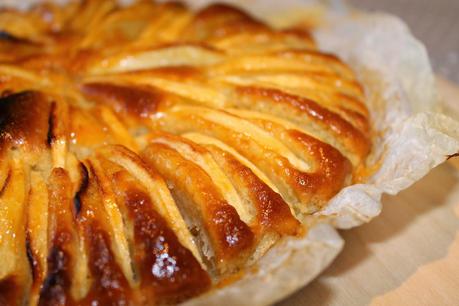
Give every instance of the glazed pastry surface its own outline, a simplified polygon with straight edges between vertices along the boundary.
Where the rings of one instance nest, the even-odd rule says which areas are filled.
[[[306,235],[309,217],[324,207],[337,192],[355,181],[371,148],[370,127],[363,89],[350,68],[338,58],[318,50],[309,31],[302,28],[275,29],[233,7],[216,4],[195,12],[178,3],[157,4],[144,0],[123,8],[110,0],[90,0],[61,6],[43,4],[25,12],[0,10],[0,202],[0,305],[157,305],[178,303],[222,286],[236,275],[254,267],[258,259],[284,237]]]

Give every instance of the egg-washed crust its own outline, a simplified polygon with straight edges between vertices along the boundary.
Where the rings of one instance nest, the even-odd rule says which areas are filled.
[[[302,241],[309,230],[305,222],[361,171],[371,147],[369,120],[363,90],[350,68],[335,56],[318,51],[307,28],[275,29],[232,7],[216,3],[195,13],[180,3],[155,4],[149,1],[140,1],[128,7],[120,7],[113,1],[86,0],[61,6],[43,4],[26,11],[0,10],[0,217],[0,305],[146,305],[175,304],[205,293],[217,291],[256,269],[257,263],[268,252],[289,239]],[[294,267],[301,265],[296,256]]]

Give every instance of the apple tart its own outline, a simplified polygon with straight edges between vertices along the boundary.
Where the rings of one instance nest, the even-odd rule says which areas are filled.
[[[222,288],[256,266],[258,260],[284,237],[304,237],[311,220],[340,189],[357,181],[371,147],[369,119],[363,90],[352,70],[335,56],[318,51],[308,28],[275,29],[233,7],[215,4],[195,12],[178,3],[155,3],[143,0],[124,7],[113,1],[88,0],[60,6],[49,4],[38,5],[27,11],[0,10],[0,225],[0,305],[152,305],[175,304]]]

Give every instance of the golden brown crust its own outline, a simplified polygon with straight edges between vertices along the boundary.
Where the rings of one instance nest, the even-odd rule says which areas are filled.
[[[146,162],[150,164],[169,182],[174,186],[172,192],[177,192],[178,203],[183,202],[183,208],[190,217],[199,219],[196,223],[200,224],[207,233],[211,242],[215,258],[215,263],[221,270],[225,271],[222,260],[234,258],[244,258],[248,250],[252,249],[253,238],[253,234],[247,225],[241,221],[235,209],[229,205],[213,184],[210,177],[199,167],[183,158],[173,149],[161,144],[150,144],[143,153],[143,157]],[[178,199],[186,196],[187,199]],[[192,201],[192,203],[184,203],[188,201]],[[188,179],[183,180],[184,176]]]
[[[252,170],[244,165],[229,153],[213,145],[208,145],[207,147],[224,171],[230,175],[233,183],[239,192],[244,193],[250,198],[250,201],[254,203],[257,210],[257,220],[255,225],[260,233],[266,230],[272,230],[282,235],[294,235],[298,233],[299,229],[299,222],[292,215],[288,205],[279,194],[274,191],[259,178],[254,174]]]
[[[77,197],[79,200],[79,208],[74,207],[79,229],[83,239],[88,259],[89,272],[91,276],[91,286],[87,294],[82,303],[89,303],[111,304],[116,302],[128,304],[133,299],[132,295],[132,291],[129,287],[127,278],[123,273],[122,269],[117,263],[116,257],[110,246],[114,238],[111,230],[107,221],[108,215],[104,205],[103,199],[108,191],[103,185],[102,180],[105,180],[100,175],[92,162],[88,162],[88,166],[83,166],[88,172],[88,176],[78,192]]]
[[[25,151],[30,151],[34,152],[44,150],[48,145],[47,141],[50,104],[40,92],[23,92],[16,94],[9,95],[4,99],[0,105],[0,120],[2,128],[0,139],[2,146],[8,146],[18,148],[24,148]]]
[[[71,292],[73,285],[75,287],[77,259],[80,254],[80,244],[74,220],[73,214],[74,208],[71,193],[71,183],[65,170],[61,168],[55,168],[51,174],[48,182],[49,198],[49,222],[48,237],[50,245],[47,260],[47,273],[42,286],[38,305],[57,305],[63,301],[70,304],[74,303],[74,297]]]
[[[139,119],[146,119],[151,117],[158,111],[158,106],[165,98],[163,93],[156,91],[152,88],[137,88],[133,86],[112,84],[108,83],[87,83],[82,86],[82,91],[89,99],[105,104],[121,115],[128,115],[133,116]]]
[[[243,87],[238,90],[243,95],[249,95],[252,101],[263,100],[281,104],[286,104],[307,117],[313,122],[320,126],[322,126],[336,136],[334,138],[340,141],[361,159],[368,154],[370,148],[370,144],[369,140],[362,132],[358,130],[349,123],[336,114],[327,110],[311,100],[287,94],[281,91],[272,89],[249,87]]]
[[[151,208],[151,203],[145,192],[141,190],[130,181],[123,172],[116,172],[113,178],[117,191],[118,196],[126,207],[128,216],[133,222],[134,240],[132,245],[135,245],[134,256],[137,270],[140,275],[142,291],[158,300],[164,300],[175,302],[194,295],[207,289],[210,285],[210,280],[207,274],[201,267],[190,251],[182,246],[173,232],[168,226],[163,218]]]
[[[0,267],[0,305],[85,305],[98,304],[153,305],[178,303],[223,286],[245,273],[274,246],[284,243],[291,237],[303,237],[309,228],[302,221],[323,208],[340,189],[349,184],[363,167],[371,146],[371,127],[363,89],[350,68],[337,57],[317,50],[309,28],[276,29],[231,6],[216,3],[195,13],[180,3],[158,4],[142,0],[128,7],[120,7],[115,0],[87,0],[62,6],[43,4],[28,11],[0,10],[0,220],[0,255],[6,259]]]

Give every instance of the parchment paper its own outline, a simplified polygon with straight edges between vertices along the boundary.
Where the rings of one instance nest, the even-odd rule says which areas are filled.
[[[318,25],[314,35],[321,49],[338,55],[353,68],[364,85],[375,134],[374,147],[369,163],[379,166],[377,171],[362,184],[353,185],[342,189],[318,215],[329,217],[330,224],[337,228],[351,228],[369,221],[380,213],[382,193],[396,194],[424,176],[433,168],[446,160],[449,155],[459,152],[459,123],[441,113],[433,75],[425,47],[414,38],[404,23],[395,16],[357,12],[346,7],[342,1],[301,1],[295,0],[273,1],[253,1],[229,1],[249,10],[255,15],[276,25],[286,25],[300,22]],[[302,266],[286,261],[280,269],[288,272],[294,280],[287,289],[284,275],[266,264],[264,260],[272,254],[281,254],[294,248],[282,244],[275,247],[260,263],[260,271],[214,294],[216,301],[229,301],[233,304],[243,305],[249,301],[255,305],[272,303],[310,281],[313,277],[296,278],[300,275],[315,275],[313,267],[324,269],[330,260],[320,260],[334,255],[342,244],[330,244],[331,231],[317,233],[315,228],[307,239],[295,243],[309,252],[303,252]],[[202,305],[215,299],[202,297],[197,304]],[[196,7],[212,1],[192,1]],[[257,295],[246,284],[250,284],[262,292]],[[313,241],[311,237],[317,237],[320,242]]]
[[[439,102],[434,83],[434,79],[425,48],[412,35],[404,23],[395,17],[382,14],[366,14],[350,10],[340,1],[289,0],[275,1],[248,0],[244,1],[227,1],[245,8],[258,17],[279,26],[299,22],[318,25],[314,33],[321,49],[337,54],[356,71],[365,88],[375,134],[374,149],[368,162],[379,166],[378,170],[363,183],[346,187],[331,200],[328,206],[317,214],[327,220],[328,224],[320,224],[311,229],[306,238],[285,238],[268,252],[251,272],[246,273],[240,280],[185,303],[187,305],[264,305],[273,303],[309,282],[329,264],[342,248],[343,241],[333,228],[350,228],[369,221],[381,212],[381,193],[396,194],[421,178],[450,155],[459,152],[459,124],[439,111]],[[214,1],[204,0],[189,0],[190,6],[199,7]],[[27,5],[28,1],[5,1],[0,4]]]
[[[381,212],[380,200],[382,193],[396,194],[424,176],[433,168],[444,161],[450,155],[459,152],[459,123],[440,112],[440,100],[436,91],[434,77],[425,48],[422,43],[415,39],[405,24],[397,17],[386,14],[373,14],[355,11],[347,7],[343,1],[286,0],[280,1],[255,0],[243,1],[224,1],[247,9],[259,18],[278,26],[283,26],[301,23],[319,23],[314,33],[320,49],[336,54],[355,70],[366,91],[367,101],[375,134],[373,152],[369,162],[380,165],[379,170],[364,183],[345,188],[331,200],[328,206],[317,214],[328,216],[335,227],[342,228],[350,228],[369,221]],[[216,1],[202,0],[189,1],[190,5],[197,8]]]

